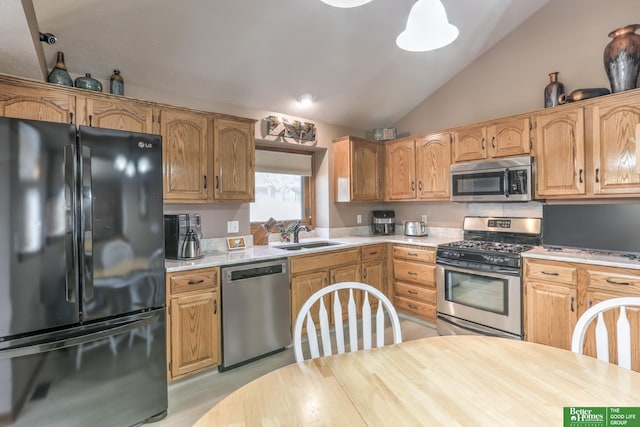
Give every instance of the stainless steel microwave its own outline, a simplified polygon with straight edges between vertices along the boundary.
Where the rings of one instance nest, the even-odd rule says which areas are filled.
[[[532,197],[532,158],[528,156],[469,162],[451,165],[450,171],[451,179],[451,201],[466,202],[523,202],[530,201]]]

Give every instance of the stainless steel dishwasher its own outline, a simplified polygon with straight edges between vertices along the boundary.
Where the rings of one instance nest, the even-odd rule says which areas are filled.
[[[290,301],[289,294],[290,288],[287,267],[288,263],[287,258],[221,268],[222,284],[221,290],[222,362],[219,369],[223,371],[274,353],[282,350],[291,343],[290,332]]]

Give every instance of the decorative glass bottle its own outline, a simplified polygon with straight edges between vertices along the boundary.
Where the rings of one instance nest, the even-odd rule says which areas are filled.
[[[69,86],[73,87],[73,81],[67,70],[64,60],[64,52],[58,52],[56,64],[49,74],[47,80],[48,82],[56,84]]]
[[[124,95],[124,82],[119,70],[115,69],[112,74],[110,80],[110,93],[117,95]]]
[[[544,107],[546,108],[555,106],[559,105],[559,96],[564,94],[564,86],[561,82],[557,81],[558,72],[553,72],[549,74],[550,79],[550,83],[545,87],[544,94]]]
[[[90,73],[86,73],[84,77],[79,77],[75,79],[75,86],[80,88],[97,91],[102,91],[102,84],[96,79],[92,78]]]

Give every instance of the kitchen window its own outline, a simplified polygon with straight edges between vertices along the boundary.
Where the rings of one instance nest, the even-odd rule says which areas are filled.
[[[313,225],[312,214],[314,196],[313,153],[297,151],[287,151],[256,148],[255,201],[250,204],[250,219],[252,226],[252,231],[272,218],[285,224],[295,221],[299,221],[304,224]]]

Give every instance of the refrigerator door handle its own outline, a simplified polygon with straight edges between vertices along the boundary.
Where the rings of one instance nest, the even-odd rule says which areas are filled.
[[[77,273],[76,250],[74,235],[75,225],[74,219],[76,210],[75,201],[75,162],[75,145],[69,144],[64,146],[64,192],[65,214],[65,263],[66,267],[65,294],[66,301],[75,303],[77,297],[76,293]]]
[[[93,196],[91,162],[91,152],[90,148],[86,146],[82,146],[82,211],[81,215],[82,227],[82,240],[81,253],[82,265],[84,270],[83,279],[83,299],[87,301],[92,299],[94,295],[93,276]]]
[[[112,327],[87,334],[70,337],[32,345],[4,350],[0,350],[0,360],[4,359],[8,359],[42,353],[85,344],[102,339],[111,337],[125,333],[159,321],[159,313],[149,313],[149,314],[134,321],[117,324]]]

